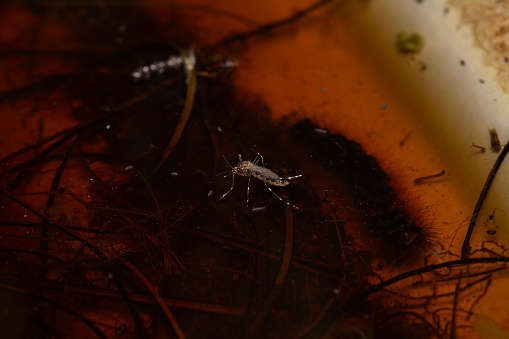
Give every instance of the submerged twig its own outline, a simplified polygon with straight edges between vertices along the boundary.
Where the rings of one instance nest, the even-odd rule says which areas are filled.
[[[155,288],[145,276],[133,265],[128,261],[121,257],[119,259],[123,265],[133,273],[141,282],[147,290],[155,298],[159,305],[162,309],[166,317],[169,321],[177,335],[178,339],[184,339],[185,335],[177,322],[175,318],[162,298],[158,292]]]
[[[483,257],[481,258],[468,258],[440,263],[423,267],[410,271],[401,274],[372,286],[365,290],[360,292],[348,300],[336,300],[335,305],[332,306],[324,317],[315,326],[302,336],[308,338],[311,336],[322,335],[329,330],[330,326],[338,320],[337,315],[345,311],[344,304],[347,304],[349,308],[353,307],[372,294],[382,291],[387,287],[394,284],[412,277],[419,276],[428,273],[437,271],[443,268],[447,268],[451,269],[457,266],[467,266],[473,264],[494,264],[496,263],[505,264],[509,263],[509,257]],[[477,276],[483,274],[490,274],[491,272],[487,271],[471,274],[469,274],[469,277]]]
[[[195,67],[196,61],[193,46],[188,51],[182,50],[181,52],[183,56],[187,78],[187,89],[185,102],[182,114],[175,130],[166,148],[163,153],[160,161],[154,169],[156,173],[166,160],[169,157],[179,141],[186,126],[190,116],[193,107],[197,84],[197,76]]]
[[[455,339],[456,337],[456,331],[457,311],[458,305],[459,295],[461,288],[461,272],[460,270],[460,275],[457,282],[456,287],[454,294],[454,298],[452,314],[451,328],[450,337],[451,339]]]
[[[56,197],[56,193],[59,188],[62,177],[67,164],[73,149],[74,145],[72,144],[66,151],[63,156],[62,160],[58,167],[53,179],[48,197],[45,208],[44,213],[50,219],[50,211],[54,204]],[[42,254],[40,258],[41,264],[46,263],[47,259],[46,254],[44,254],[48,251],[49,237],[49,231],[52,223],[45,221],[43,225],[41,232],[40,246]],[[44,277],[44,274],[40,275]]]
[[[114,282],[118,289],[119,293],[126,304],[132,316],[135,326],[135,332],[137,337],[142,338],[150,338],[150,337],[144,325],[140,315],[136,307],[125,286],[124,287],[123,279],[121,279],[117,273],[111,275]]]
[[[488,192],[494,179],[497,172],[506,156],[509,151],[509,142],[504,147],[502,151],[497,158],[489,174],[485,184],[481,192],[473,212],[464,241],[462,246],[461,255],[462,259],[466,259],[470,254],[471,247],[469,243],[475,226],[478,215],[485,200]]]
[[[293,235],[294,231],[292,207],[288,202],[285,206],[286,222],[286,230],[284,248],[281,265],[280,267],[272,290],[266,299],[264,304],[257,313],[255,318],[246,331],[243,336],[245,338],[252,338],[256,337],[257,331],[265,319],[272,308],[281,291],[284,281],[285,280],[290,266],[293,248]],[[284,200],[288,201],[288,197],[286,195]]]
[[[167,223],[166,219],[163,217],[162,210],[160,206],[159,202],[150,184],[146,178],[143,174],[139,173],[139,175],[143,181],[146,186],[149,193],[151,197],[155,208],[159,226],[160,226],[160,231],[157,238],[159,239],[160,243],[158,244],[162,247],[163,255],[163,265],[165,274],[172,274],[172,266],[174,269],[175,273],[180,273],[182,266],[175,255],[170,246]]]
[[[427,266],[414,270],[403,273],[380,283],[371,287],[358,295],[353,299],[358,300],[363,299],[372,294],[380,291],[387,287],[396,283],[403,280],[422,274],[431,272],[436,271],[443,268],[451,268],[457,266],[466,266],[472,264],[505,263],[503,264],[509,263],[509,257],[486,257],[482,258],[469,258],[450,261],[432,265]],[[485,274],[488,272],[484,272]]]
[[[293,15],[287,18],[270,23],[252,31],[245,33],[229,37],[210,47],[214,48],[217,47],[222,46],[239,41],[245,41],[250,38],[267,32],[278,27],[292,23],[331,2],[335,0],[320,0],[306,8],[302,10],[297,12]]]
[[[333,222],[335,226],[336,232],[338,239],[341,252],[340,252],[343,263],[344,268],[346,268],[346,260],[343,243],[342,239],[344,235],[344,225],[341,226],[341,232],[337,222],[340,221],[336,219],[336,212],[333,207],[330,198],[329,198],[327,190],[324,191],[326,202],[327,200],[330,209],[332,213]]]
[[[32,297],[45,303],[56,306],[56,307],[61,309],[74,316],[82,322],[92,330],[96,334],[98,338],[102,338],[106,339],[106,336],[97,328],[93,322],[81,314],[66,306],[62,304],[48,298],[43,297],[39,295],[36,295],[26,290],[21,289],[17,287],[15,287],[1,283],[0,284],[0,289],[16,293],[27,296]]]

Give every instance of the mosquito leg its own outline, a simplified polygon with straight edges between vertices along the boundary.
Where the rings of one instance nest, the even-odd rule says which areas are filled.
[[[262,166],[263,164],[263,159],[261,155],[259,154],[261,153],[257,153],[257,156],[254,158],[253,163],[255,165],[257,165],[261,158],[262,162]]]
[[[304,176],[302,175],[297,175],[295,176],[288,177],[282,178],[286,180],[290,180]]]
[[[247,190],[246,206],[246,208],[249,208],[249,200],[250,184],[251,176],[248,177]]]
[[[235,174],[232,173],[232,184],[230,189],[222,196],[216,201],[218,201],[222,200],[225,196],[233,190],[234,186],[234,182]]]
[[[267,183],[264,182],[264,183],[268,190],[274,194],[280,201],[283,201],[283,199],[270,188],[267,184]]]
[[[265,166],[265,163],[263,157],[259,152],[257,155],[261,161],[262,166],[266,167]]]

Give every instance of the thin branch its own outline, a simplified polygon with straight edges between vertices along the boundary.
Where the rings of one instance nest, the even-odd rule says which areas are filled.
[[[55,306],[71,314],[76,317],[82,322],[86,325],[100,338],[106,339],[106,337],[94,324],[94,323],[79,313],[69,308],[50,299],[42,297],[43,296],[36,295],[28,291],[17,288],[12,286],[6,285],[0,283],[0,288],[9,291],[28,296],[33,297],[33,298]]]
[[[319,1],[300,11],[299,11],[287,18],[270,23],[263,26],[259,28],[249,32],[229,37],[209,47],[213,48],[230,44],[239,41],[244,41],[256,36],[266,33],[271,30],[294,22],[319,9],[325,5],[336,0],[321,0]]]
[[[506,156],[509,151],[509,143],[507,143],[497,158],[489,174],[485,184],[474,209],[462,247],[461,254],[462,259],[466,259],[469,257],[471,248],[470,244],[470,240],[480,211],[489,190],[497,172]]]
[[[169,143],[164,151],[160,161],[154,169],[156,173],[171,154],[175,148],[180,139],[189,119],[194,104],[194,100],[197,86],[196,61],[193,46],[187,51],[182,49],[181,54],[183,55],[187,77],[187,89],[185,102],[182,114],[180,119]]]
[[[282,287],[287,275],[290,266],[293,248],[293,235],[294,231],[292,207],[288,202],[285,206],[286,218],[286,230],[284,250],[280,267],[272,290],[266,299],[264,304],[257,313],[257,315],[243,335],[244,338],[253,338],[257,337],[257,331],[265,320],[268,314],[272,308],[281,291]],[[287,195],[284,200],[288,201]]]

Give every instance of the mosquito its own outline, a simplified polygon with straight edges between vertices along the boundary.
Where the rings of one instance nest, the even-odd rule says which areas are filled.
[[[218,201],[222,199],[234,189],[234,181],[235,175],[238,175],[248,177],[246,206],[249,207],[249,194],[251,177],[254,177],[262,181],[271,193],[272,192],[281,202],[283,199],[271,189],[269,185],[283,187],[290,184],[290,180],[301,177],[303,175],[299,175],[288,177],[281,177],[271,170],[265,167],[265,164],[262,156],[258,153],[253,162],[247,161],[243,161],[241,154],[238,154],[239,162],[234,168],[223,155],[223,158],[231,169],[232,179],[232,184],[230,189],[218,199]],[[258,165],[261,161],[262,166]]]

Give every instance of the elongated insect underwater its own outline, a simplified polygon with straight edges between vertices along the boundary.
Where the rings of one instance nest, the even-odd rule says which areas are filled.
[[[247,193],[246,206],[249,207],[249,194],[251,177],[255,177],[263,182],[269,191],[273,193],[281,202],[283,199],[271,189],[268,185],[283,187],[290,184],[290,180],[301,177],[303,175],[299,175],[288,177],[281,177],[271,170],[265,167],[263,157],[258,153],[253,162],[247,161],[243,161],[241,154],[238,154],[239,162],[234,168],[223,155],[223,157],[231,169],[232,180],[232,184],[229,190],[217,200],[221,200],[233,190],[234,186],[234,181],[235,175],[238,175],[248,177]],[[261,162],[262,166],[257,164]]]

